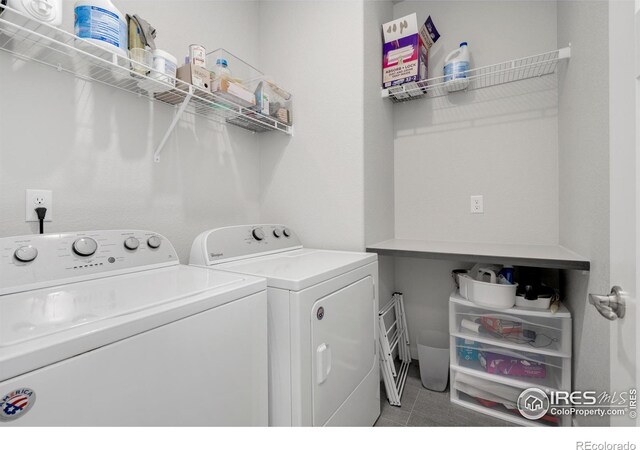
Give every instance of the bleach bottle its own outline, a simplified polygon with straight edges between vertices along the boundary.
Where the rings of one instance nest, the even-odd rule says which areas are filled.
[[[451,52],[445,59],[444,74],[445,88],[446,86],[447,91],[452,92],[468,88],[469,81],[467,77],[467,72],[470,67],[470,54],[467,46],[467,42],[461,42],[459,48]]]
[[[74,29],[77,37],[94,43],[110,51],[126,57],[128,53],[128,29],[125,17],[115,6],[110,0],[78,0],[75,5],[75,20]]]

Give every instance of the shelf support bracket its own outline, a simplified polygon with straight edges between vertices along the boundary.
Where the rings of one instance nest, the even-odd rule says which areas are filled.
[[[160,154],[169,138],[172,133],[193,96],[193,87],[189,85],[188,91],[183,101],[180,106],[176,112],[172,121],[163,138],[154,153],[154,161],[159,163],[160,159]]]

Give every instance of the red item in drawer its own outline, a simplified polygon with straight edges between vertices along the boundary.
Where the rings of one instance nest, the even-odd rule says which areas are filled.
[[[522,324],[518,322],[507,320],[490,317],[481,317],[480,320],[483,327],[489,331],[502,335],[519,334],[522,332]]]
[[[492,407],[498,405],[498,403],[493,401],[486,400],[478,397],[475,397],[476,400],[481,404],[486,407]]]

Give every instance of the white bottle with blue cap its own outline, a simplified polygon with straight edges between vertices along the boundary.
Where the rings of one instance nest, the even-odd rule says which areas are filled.
[[[216,64],[213,70],[214,75],[216,79],[222,79],[226,78],[227,79],[231,78],[231,72],[229,68],[228,69],[228,64],[227,60],[223,58],[216,59]]]
[[[461,42],[459,48],[451,52],[445,59],[444,72],[444,80],[447,91],[452,92],[468,88],[469,81],[467,77],[467,73],[470,68],[470,54],[468,48],[467,42]]]

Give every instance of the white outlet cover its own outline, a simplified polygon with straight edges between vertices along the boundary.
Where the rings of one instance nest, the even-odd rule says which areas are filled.
[[[48,190],[26,189],[25,206],[25,222],[39,222],[35,209],[36,207],[41,206],[47,208],[46,216],[44,222],[51,222],[53,219],[53,210],[52,191]]]
[[[470,210],[471,214],[483,214],[484,212],[483,201],[483,196],[481,195],[474,195],[470,197]]]

